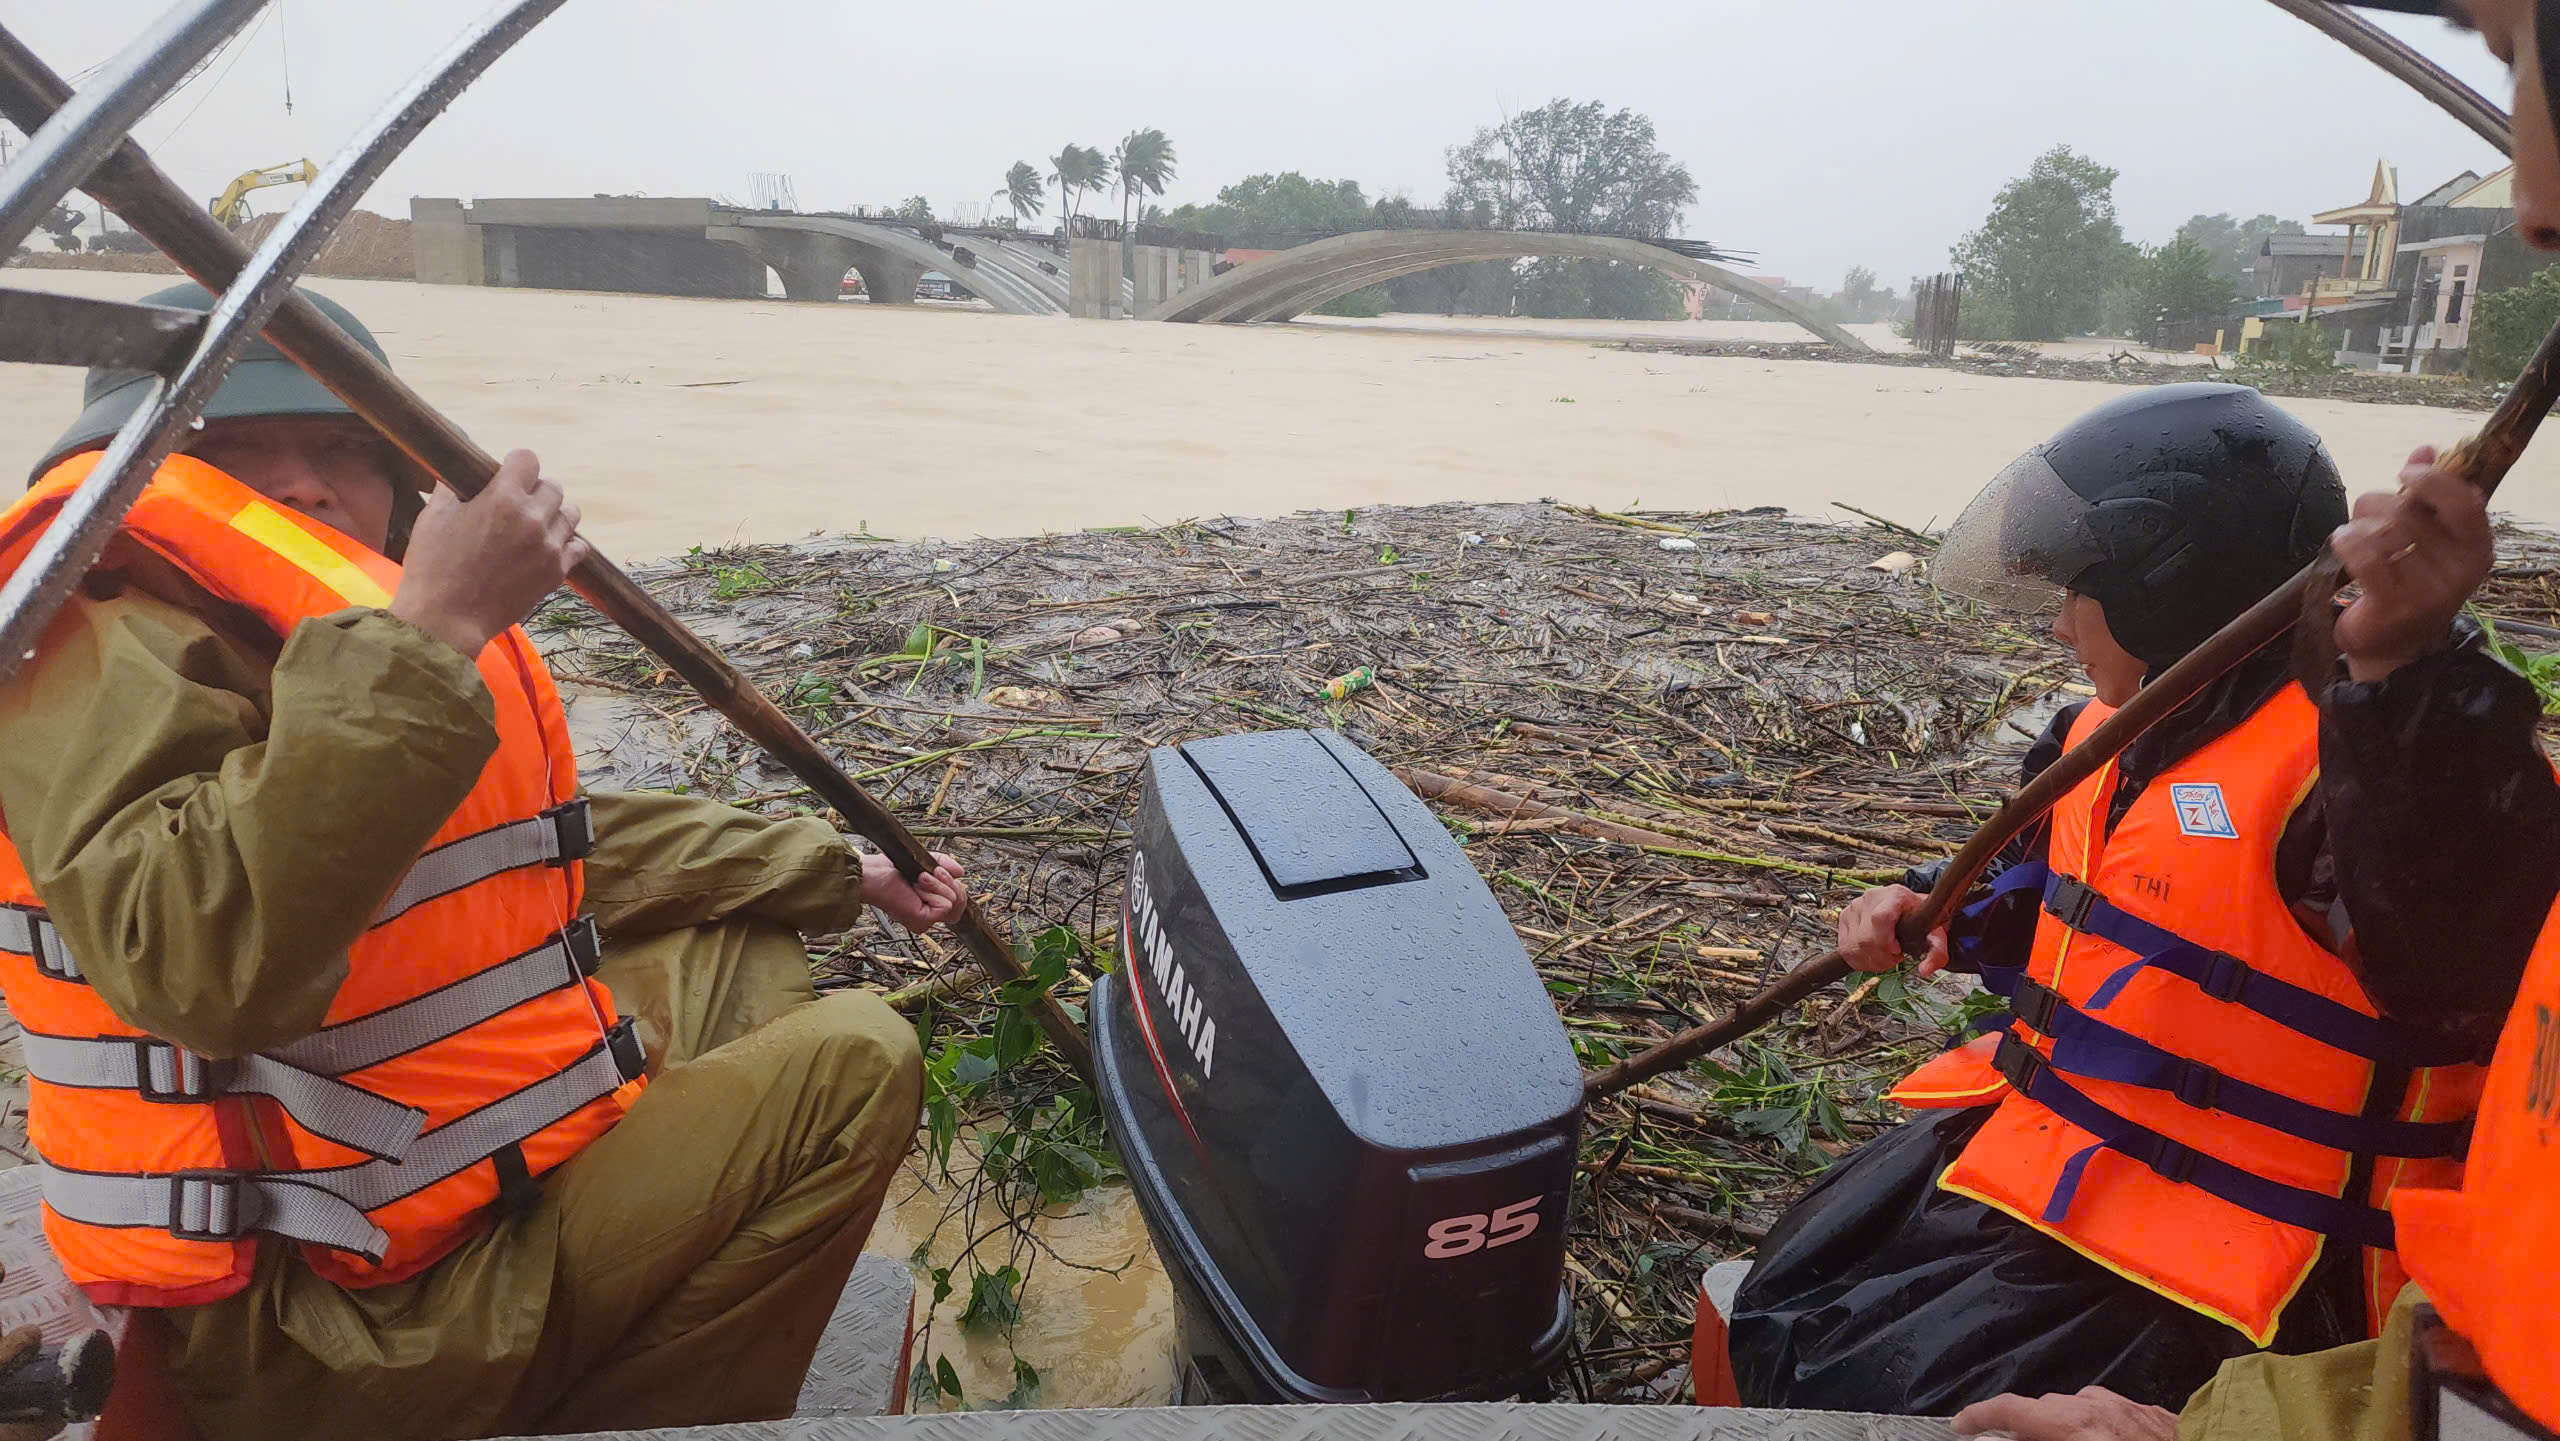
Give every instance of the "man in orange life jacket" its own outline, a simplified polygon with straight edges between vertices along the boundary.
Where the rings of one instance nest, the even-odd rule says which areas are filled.
[[[2436,885],[2442,865],[2373,864],[2373,847],[2493,856],[2517,842],[2499,823],[2424,811],[2375,832],[2336,821],[2337,784],[2320,778],[2321,726],[2281,643],[2246,661],[2081,785],[2004,858],[1990,894],[1955,925],[1952,958],[2010,1001],[2003,1030],[1942,1055],[1895,1091],[1921,1114],[1838,1164],[1772,1231],[1736,1304],[1731,1349],[1746,1401],[1939,1415],[2002,1392],[2070,1392],[2091,1384],[2150,1405],[2178,1405],[2227,1358],[2260,1349],[2309,1352],[2370,1336],[2402,1285],[2385,1206],[2399,1188],[2454,1182],[2484,1057],[2513,996],[2524,947],[2447,957],[2439,938],[2466,929],[2530,937],[2542,920],[2533,900]],[[2183,384],[2138,392],[2098,408],[2016,462],[1960,518],[1935,562],[1939,585],[2007,605],[2060,594],[2056,632],[2083,660],[2098,700],[2061,713],[2025,759],[2032,776],[2161,670],[2306,562],[2346,516],[2340,478],[2316,436],[2252,390]],[[1866,970],[1899,963],[1893,928],[1935,876],[1925,871],[1859,899],[1841,917],[1841,949]],[[1945,934],[1933,938],[1924,973],[1950,963]]]
[[[471,502],[437,491],[300,370],[261,344],[229,377],[192,444],[157,474],[98,568],[0,700],[0,988],[23,1031],[49,1242],[97,1300],[157,1310],[189,1415],[206,1436],[433,1437],[691,1424],[789,1415],[810,1356],[911,1139],[922,1087],[913,1029],[873,995],[815,995],[800,934],[846,930],[873,906],[915,930],[945,919],[964,898],[953,863],[910,884],[814,819],[777,822],[679,795],[581,793],[564,712],[518,621],[585,555],[574,508],[521,450]],[[0,517],[0,575],[15,566],[145,389],[141,375],[92,372],[84,412],[38,466],[36,487]],[[202,309],[205,292],[182,286],[150,301]],[[350,314],[313,296],[356,339],[382,352]]]

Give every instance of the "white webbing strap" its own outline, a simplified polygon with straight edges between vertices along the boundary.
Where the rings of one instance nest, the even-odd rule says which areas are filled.
[[[39,972],[54,979],[78,981],[83,979],[77,964],[62,941],[59,931],[41,911],[13,906],[0,906],[0,950],[28,955],[34,960]]]
[[[285,1174],[202,1172],[141,1176],[68,1171],[44,1163],[43,1192],[46,1205],[67,1220],[101,1227],[162,1229],[188,1240],[231,1241],[256,1230],[380,1260],[387,1246],[388,1236],[359,1210],[325,1189],[300,1183]]]
[[[582,796],[539,814],[458,839],[423,855],[377,911],[370,925],[380,927],[421,904],[507,872],[534,865],[562,864],[587,857],[594,845],[587,798]],[[80,968],[63,943],[59,931],[40,910],[0,904],[0,950],[32,956],[40,973],[57,980],[85,981]]]
[[[33,1078],[63,1087],[133,1090],[155,1102],[205,1102],[224,1095],[259,1094],[274,1098],[296,1122],[315,1134],[387,1160],[406,1158],[426,1113],[337,1079],[472,1029],[536,997],[579,983],[594,967],[598,947],[592,921],[582,918],[551,940],[496,966],[398,1005],[331,1027],[288,1045],[234,1060],[209,1059],[155,1038],[57,1036],[31,1032],[24,1035],[26,1069]]]
[[[77,1038],[27,1032],[22,1036],[25,1067],[31,1077],[57,1086],[133,1090],[149,1100],[173,1103],[205,1102],[224,1095],[259,1094],[275,1099],[300,1126],[317,1135],[380,1158],[401,1159],[422,1130],[427,1112],[262,1055],[215,1061],[153,1038]]]
[[[616,1035],[558,1073],[422,1135],[402,1163],[374,1161],[324,1171],[239,1173],[196,1171],[156,1175],[120,1175],[66,1170],[44,1162],[43,1188],[46,1205],[67,1221],[106,1227],[162,1229],[186,1239],[227,1241],[255,1231],[380,1259],[388,1238],[365,1214],[459,1174],[508,1146],[517,1145],[619,1087],[639,1070],[627,1046],[627,1022]]]
[[[333,1026],[265,1053],[273,1059],[316,1074],[332,1076],[354,1073],[464,1032],[532,999],[581,981],[595,969],[598,943],[592,919],[582,917],[541,945],[486,970],[400,1004]]]
[[[377,911],[371,924],[379,928],[420,904],[507,872],[529,866],[581,859],[592,850],[592,835],[584,796],[536,816],[497,826],[453,841],[423,854]]]

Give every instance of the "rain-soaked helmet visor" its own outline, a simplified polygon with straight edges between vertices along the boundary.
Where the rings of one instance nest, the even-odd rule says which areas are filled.
[[[2065,588],[2106,556],[2089,523],[2093,506],[2059,479],[2040,445],[2012,462],[1972,500],[1949,531],[1932,563],[1932,580],[1941,589],[2000,610],[2029,615],[2055,611]]]

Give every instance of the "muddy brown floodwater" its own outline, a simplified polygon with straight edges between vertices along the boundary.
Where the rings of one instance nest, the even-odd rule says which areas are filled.
[[[345,302],[378,333],[398,370],[491,449],[535,448],[585,510],[587,534],[620,560],[861,527],[889,536],[1007,536],[1235,513],[1552,497],[1587,505],[1704,510],[1776,504],[1820,518],[1839,500],[1915,525],[1950,522],[1976,488],[2019,452],[2125,386],[1932,369],[1632,353],[1592,343],[1733,337],[1734,325],[1445,320],[1399,314],[1378,327],[1111,324],[910,307],[707,300],[321,279],[312,288]],[[2284,402],[2327,437],[2354,489],[2388,487],[2411,447],[2459,440],[2479,419],[2412,406],[2305,400]],[[29,465],[78,409],[77,371],[0,364],[0,453]],[[2560,448],[2536,447],[2501,491],[2500,503],[2526,519],[2560,523]],[[14,268],[1,284],[131,299],[169,277]],[[1773,324],[1753,332],[1781,341],[1802,333]]]
[[[1169,1400],[1173,1379],[1174,1320],[1171,1288],[1128,1185],[1116,1182],[1093,1188],[1075,1202],[1045,1209],[1031,1224],[1039,1252],[1025,1277],[1021,1320],[1010,1336],[967,1330],[958,1320],[969,1299],[965,1284],[936,1309],[926,1351],[951,1361],[970,1405],[1005,1396],[1013,1390],[1013,1362],[1017,1356],[1039,1370],[1042,1380],[1033,1402],[1041,1408],[1158,1406]],[[951,1190],[920,1156],[908,1162],[867,1249],[906,1258],[931,1236],[931,1265],[949,1266],[966,1243],[965,1227],[940,1223]],[[930,1296],[930,1281],[919,1278],[919,1294]],[[910,1409],[932,1409],[913,1395]],[[963,1169],[960,1155],[954,1154],[955,1177]]]

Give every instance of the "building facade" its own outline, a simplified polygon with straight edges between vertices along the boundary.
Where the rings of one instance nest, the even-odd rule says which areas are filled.
[[[2459,374],[2468,362],[2468,329],[2478,294],[2520,283],[2535,268],[2531,252],[2515,235],[2511,168],[2486,177],[2465,170],[2408,204],[2398,200],[2396,171],[2380,162],[2364,200],[2311,216],[2312,225],[2343,227],[2344,234],[2272,238],[2261,253],[2262,294],[2284,307],[2247,323],[2244,348],[2276,324],[2310,324],[2334,340],[2338,362],[2359,369],[2428,374]]]

